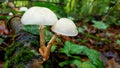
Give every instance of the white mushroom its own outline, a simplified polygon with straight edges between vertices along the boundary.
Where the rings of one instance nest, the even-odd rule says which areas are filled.
[[[35,25],[54,25],[57,21],[58,20],[56,15],[49,9],[44,7],[31,7],[30,9],[26,11],[22,17],[21,22],[22,20],[22,23],[26,25],[30,24]]]
[[[58,34],[68,36],[76,36],[78,33],[76,26],[72,20],[65,18],[60,18],[62,19],[58,20],[56,24],[52,27],[52,31]]]
[[[48,60],[49,54],[47,54],[51,51],[50,50],[49,48],[45,46],[44,37],[44,25],[54,25],[57,21],[58,20],[57,17],[54,12],[53,13],[50,9],[43,7],[31,7],[30,9],[25,12],[21,19],[21,22],[25,25],[40,25],[40,46],[39,51],[43,57],[44,62],[47,58]]]
[[[23,11],[27,11],[29,9],[26,7],[20,7],[19,11],[22,12]]]
[[[58,35],[71,36],[76,36],[78,33],[77,28],[73,21],[69,19],[65,18],[61,18],[61,19],[57,21],[55,25],[53,25],[51,29],[53,29],[51,30],[57,34],[54,34],[54,35],[50,41],[48,43],[47,47],[50,49],[55,40],[57,36]]]
[[[10,11],[9,16],[13,16],[13,13],[11,12]]]

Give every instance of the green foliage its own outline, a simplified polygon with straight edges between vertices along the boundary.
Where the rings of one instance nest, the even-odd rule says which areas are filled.
[[[16,47],[20,47],[24,45],[21,43],[16,44],[13,42],[10,46],[6,48],[5,59],[5,60],[10,59],[10,58],[13,54],[16,48]]]
[[[30,33],[35,35],[39,35],[39,26],[35,25],[24,25],[22,29],[23,30],[24,30]]]
[[[78,59],[79,59],[79,62],[75,64],[78,68],[81,68],[81,67],[84,68],[88,68],[90,66],[92,68],[92,67],[95,68],[104,68],[104,66],[102,62],[99,58],[99,54],[96,50],[90,49],[86,48],[88,47],[78,45],[70,42],[71,41],[67,41],[64,46],[64,47],[59,50],[60,53],[64,53],[68,56],[73,58],[73,60],[71,61]],[[80,62],[80,59],[78,58],[74,58],[77,56],[72,56],[72,54],[77,54],[75,55],[79,54],[83,54],[86,55],[89,59],[91,61],[87,62]],[[72,60],[67,60],[69,61],[62,62],[61,61],[60,66],[62,66],[70,64],[74,64],[75,63],[70,61]],[[79,67],[78,66],[79,64]]]
[[[51,52],[54,52],[57,47],[57,46],[53,44],[51,48]]]
[[[80,27],[76,30],[78,30],[78,32],[83,34],[84,33],[84,29]]]
[[[22,67],[26,64],[25,63],[31,60],[35,54],[29,47],[23,46],[23,44],[21,43],[16,43],[18,44],[14,43],[12,44],[6,49],[5,58],[6,61],[4,65],[4,68],[14,68],[12,67],[17,66],[17,68],[24,68]]]
[[[14,3],[16,6],[16,7],[29,6],[29,1],[27,0],[16,0],[18,1],[14,1]]]
[[[0,38],[0,44],[2,44],[4,40],[5,39]]]
[[[9,62],[11,61],[7,60],[4,62],[3,68],[8,68]]]
[[[83,27],[79,27],[77,28],[78,32],[84,34],[84,31],[88,29],[87,26],[81,26]]]
[[[88,48],[83,46],[79,46],[76,44],[70,43],[72,42],[67,41],[64,46],[64,47],[59,50],[60,53],[64,53],[68,56],[71,56],[71,54],[79,54],[83,52],[83,50],[86,50]]]
[[[116,40],[116,44],[120,44],[120,40]]]
[[[77,68],[81,68],[81,65],[83,63],[79,60],[67,60],[58,64],[60,65],[58,66],[63,67],[65,65],[73,64],[77,66]]]
[[[6,2],[4,2],[0,5],[2,5],[2,8],[6,8],[7,5]]]
[[[49,2],[33,2],[33,4],[32,2],[33,6],[37,6],[46,7],[56,12],[58,12],[60,10],[59,6]]]
[[[108,24],[120,25],[120,20],[119,15],[120,13],[119,0],[113,0],[115,1],[111,0],[65,0],[67,1],[63,1],[65,5],[66,6],[62,6],[64,9],[60,11],[64,11],[67,12],[63,14],[67,16],[65,17],[69,17],[69,16],[74,18],[76,20],[85,20],[83,21],[88,22],[92,20],[103,20],[104,18],[104,22]]]
[[[49,42],[53,35],[51,31],[50,33],[50,27],[45,27],[44,31],[45,39],[46,42]]]
[[[22,28],[22,30],[26,31],[34,35],[39,35],[40,31],[39,30],[39,26],[37,25],[24,25]],[[44,31],[46,43],[47,41],[48,43],[51,38],[53,34],[51,34],[53,33],[48,30],[51,28],[47,27],[44,27]]]
[[[0,16],[0,19],[4,19],[8,20],[12,17],[8,16]]]
[[[14,64],[19,64],[20,62],[24,63],[31,60],[33,58],[34,54],[31,50],[31,49],[27,47],[24,47],[20,49],[18,53],[16,53],[16,55],[12,57],[12,61],[14,61]]]
[[[93,21],[94,25],[93,23],[93,26],[98,29],[103,29],[104,30],[108,28],[108,27],[109,26],[101,21]]]
[[[80,68],[98,68],[91,63],[92,62],[87,61],[82,63]],[[102,66],[101,68],[103,68]]]

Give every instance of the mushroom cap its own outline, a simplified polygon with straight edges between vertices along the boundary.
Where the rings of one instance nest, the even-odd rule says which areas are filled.
[[[24,14],[21,19],[21,22],[25,25],[31,25],[29,24],[36,25],[54,25],[57,21],[58,20],[57,17],[54,12],[53,13],[50,9],[43,7],[31,7],[31,8],[27,10]]]
[[[11,16],[14,14],[11,12],[8,14]]]
[[[78,33],[77,28],[73,21],[69,19],[65,18],[60,18],[62,19],[58,20],[56,24],[52,26],[54,27],[50,28],[52,29],[52,31],[58,34],[64,35],[67,36],[76,36]]]
[[[27,11],[29,9],[26,7],[20,7],[19,11],[22,12],[23,11]]]

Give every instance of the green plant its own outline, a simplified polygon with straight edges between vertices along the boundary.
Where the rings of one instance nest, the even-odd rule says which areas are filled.
[[[116,44],[120,44],[120,40],[116,40]]]
[[[22,27],[22,31],[23,30],[30,33],[34,35],[39,35],[39,31],[38,27],[40,26],[34,25],[26,25]]]
[[[38,30],[39,26],[37,25],[25,25],[22,27],[22,31],[23,30],[30,33],[34,35],[39,35],[39,28]],[[48,42],[51,38],[53,34],[51,34],[53,33],[49,31],[49,27],[46,26],[44,30],[45,38],[46,42]]]
[[[93,25],[95,28],[104,30],[108,28],[108,25],[104,23],[101,21],[94,21],[93,19],[92,23],[93,21]]]
[[[104,68],[104,66],[102,62],[99,57],[100,56],[99,52],[98,52],[95,50],[87,48],[87,47],[72,43],[73,42],[67,41],[64,46],[64,47],[59,50],[59,53],[65,53],[67,56],[72,58],[73,59],[69,59],[60,63],[59,65],[62,67],[65,65],[74,64],[79,68]],[[78,56],[73,56],[76,55],[80,55],[78,54],[86,55],[87,56],[89,60],[82,62],[80,57]]]

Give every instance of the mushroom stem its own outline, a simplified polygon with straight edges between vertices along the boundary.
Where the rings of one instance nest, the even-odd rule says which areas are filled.
[[[57,37],[57,35],[55,33],[49,42],[48,41],[47,48],[50,48],[51,50],[52,45],[55,41]]]
[[[46,61],[49,57],[51,48],[53,43],[54,43],[57,36],[56,34],[55,34],[48,43],[47,46],[46,48],[45,46],[45,49],[43,57],[43,61]]]
[[[46,46],[45,46],[44,33],[44,26],[42,25],[40,25],[40,44],[39,53],[40,51],[41,55],[44,55],[44,51]]]

